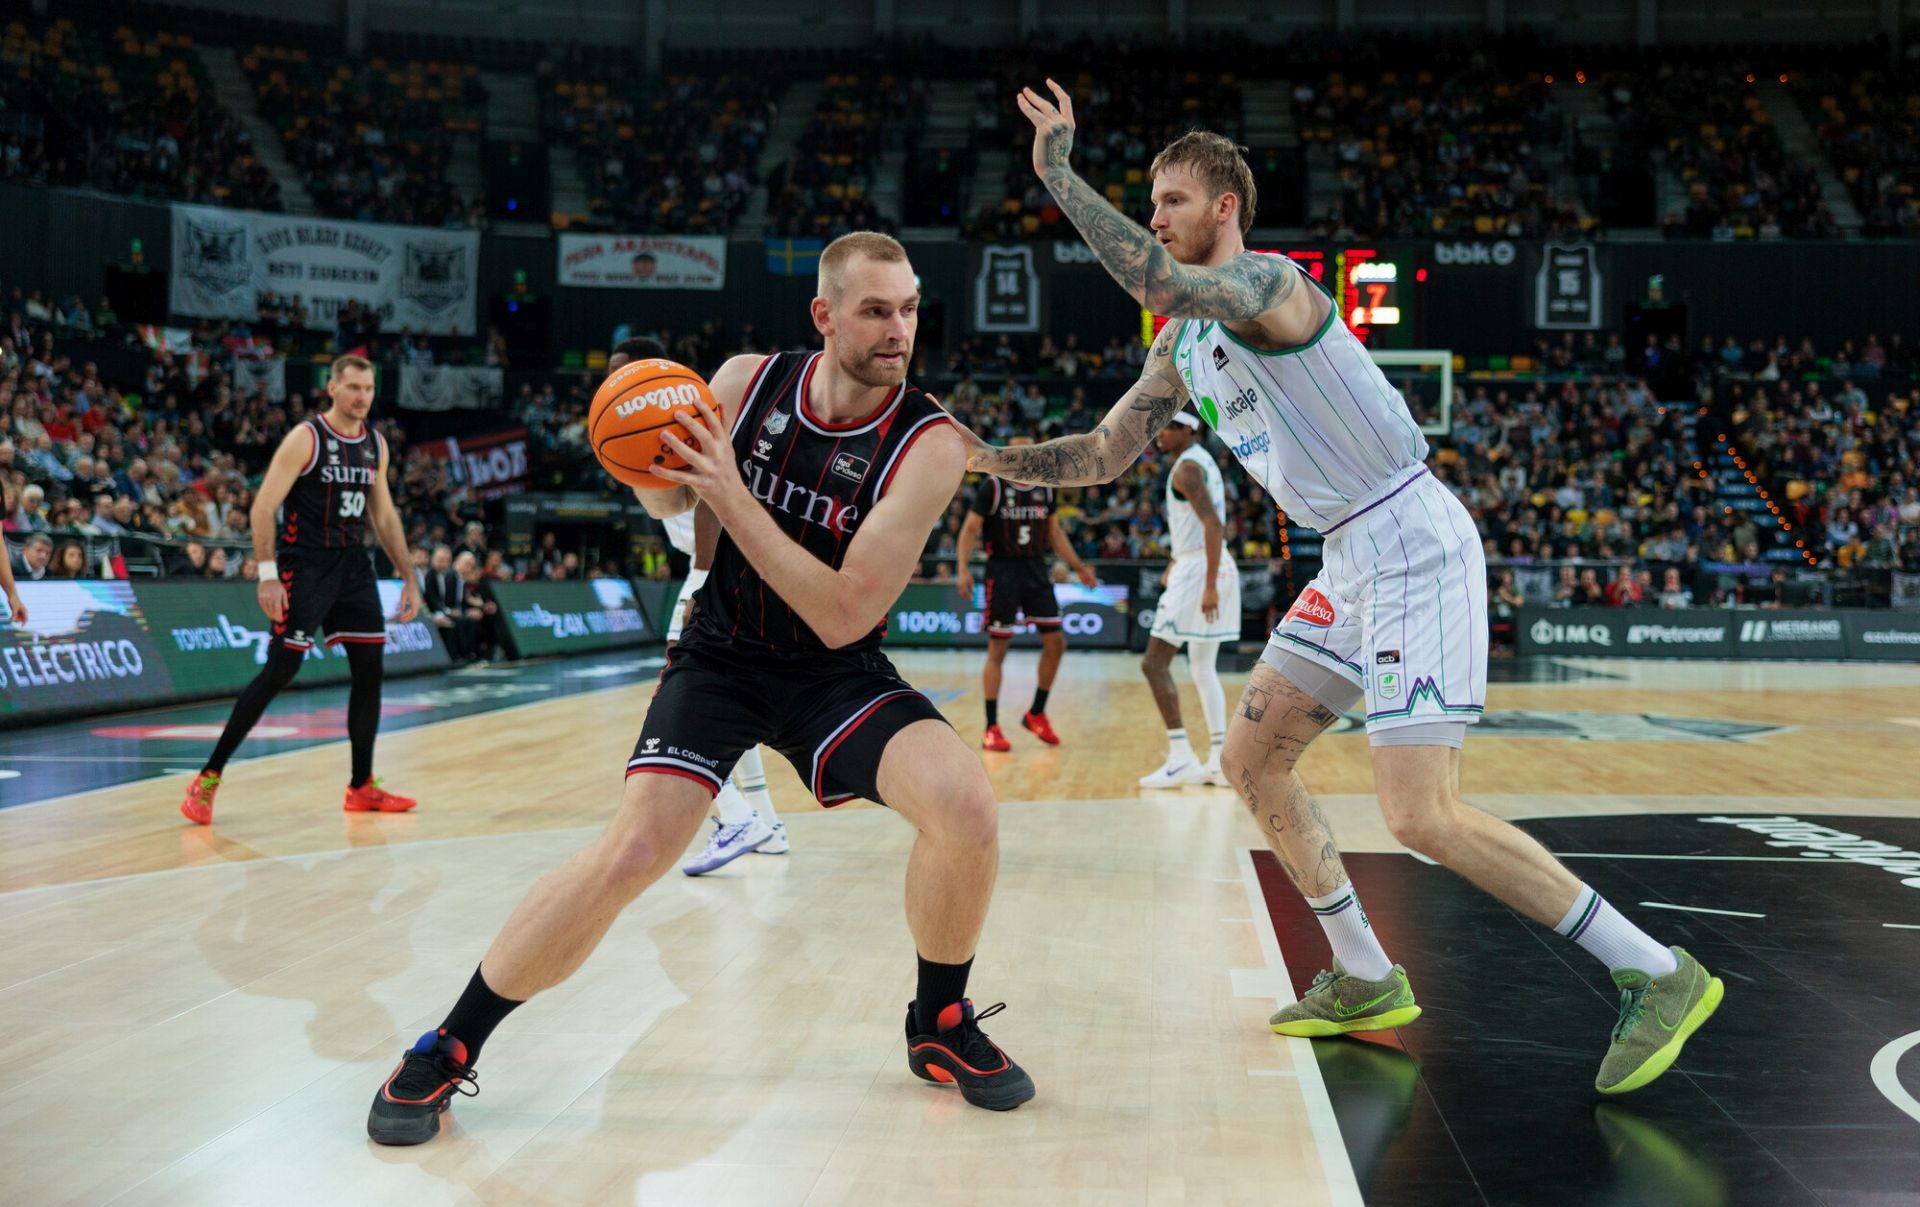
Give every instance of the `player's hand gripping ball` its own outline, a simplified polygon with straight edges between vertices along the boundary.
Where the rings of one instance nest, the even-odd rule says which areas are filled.
[[[671,360],[651,359],[632,362],[610,375],[597,391],[586,419],[589,442],[602,467],[619,482],[638,489],[672,490],[677,485],[649,472],[652,468],[686,469],[686,461],[661,442],[661,434],[671,430],[684,440],[692,439],[675,421],[676,411],[698,416],[696,402],[703,400],[724,420],[725,416],[706,383],[694,370]]]

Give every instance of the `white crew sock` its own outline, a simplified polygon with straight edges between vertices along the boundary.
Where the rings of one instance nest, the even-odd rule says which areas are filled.
[[[760,747],[756,746],[748,749],[736,763],[732,779],[752,807],[771,823],[775,820]]]
[[[1217,765],[1225,739],[1226,723],[1226,699],[1217,672],[1217,659],[1220,643],[1216,641],[1188,641],[1187,648],[1190,676],[1199,696],[1210,736],[1209,761]]]
[[[1353,886],[1349,883],[1324,896],[1305,898],[1323,929],[1338,961],[1346,973],[1371,981],[1383,980],[1391,973],[1392,965],[1372,930]]]
[[[715,797],[714,804],[715,813],[724,827],[751,823],[754,819],[755,812],[731,777]]]
[[[1573,904],[1555,929],[1556,933],[1572,938],[1577,944],[1607,965],[1610,971],[1629,969],[1641,971],[1653,977],[1663,976],[1677,969],[1677,962],[1669,949],[1653,939],[1618,912],[1592,888],[1583,884]]]
[[[1196,756],[1190,745],[1184,728],[1167,730],[1170,762],[1189,761],[1195,760]]]

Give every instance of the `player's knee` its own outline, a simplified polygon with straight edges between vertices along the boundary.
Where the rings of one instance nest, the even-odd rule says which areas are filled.
[[[610,834],[605,841],[604,860],[604,882],[609,890],[623,900],[630,900],[669,871],[679,851],[673,850],[657,835],[644,828],[633,828],[619,834]]]
[[[982,849],[994,847],[998,840],[998,803],[989,781],[982,773],[943,798],[943,806],[939,814],[939,837],[947,843]]]
[[[1390,832],[1396,840],[1409,849],[1439,859],[1450,847],[1458,825],[1454,802],[1443,792],[1413,790],[1384,792],[1381,796],[1381,809]]]
[[[304,652],[287,649],[283,649],[271,658],[268,664],[263,670],[263,676],[276,691],[289,685],[297,675],[304,661]]]
[[[1276,747],[1263,747],[1254,740],[1254,733],[1251,727],[1236,725],[1230,728],[1221,750],[1220,763],[1223,774],[1244,795],[1243,785],[1269,778],[1283,784],[1295,764]]]

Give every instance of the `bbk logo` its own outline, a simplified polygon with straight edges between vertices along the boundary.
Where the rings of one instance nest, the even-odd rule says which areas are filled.
[[[1494,243],[1438,242],[1434,247],[1434,257],[1436,264],[1444,266],[1509,266],[1517,259],[1517,252],[1514,243],[1502,240]]]
[[[1555,624],[1545,619],[1535,621],[1529,631],[1530,638],[1538,645],[1591,645],[1609,648],[1613,642],[1610,628],[1604,624],[1582,625],[1577,624],[1565,625]]]

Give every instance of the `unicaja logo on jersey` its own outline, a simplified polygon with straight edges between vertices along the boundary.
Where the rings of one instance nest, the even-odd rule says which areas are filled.
[[[1319,627],[1330,627],[1335,623],[1336,614],[1329,600],[1316,589],[1307,588],[1286,615],[1285,620],[1300,620]]]
[[[656,406],[694,406],[700,399],[700,390],[692,384],[683,383],[662,387],[634,397],[619,404],[615,409],[616,417],[624,418],[644,409]]]

